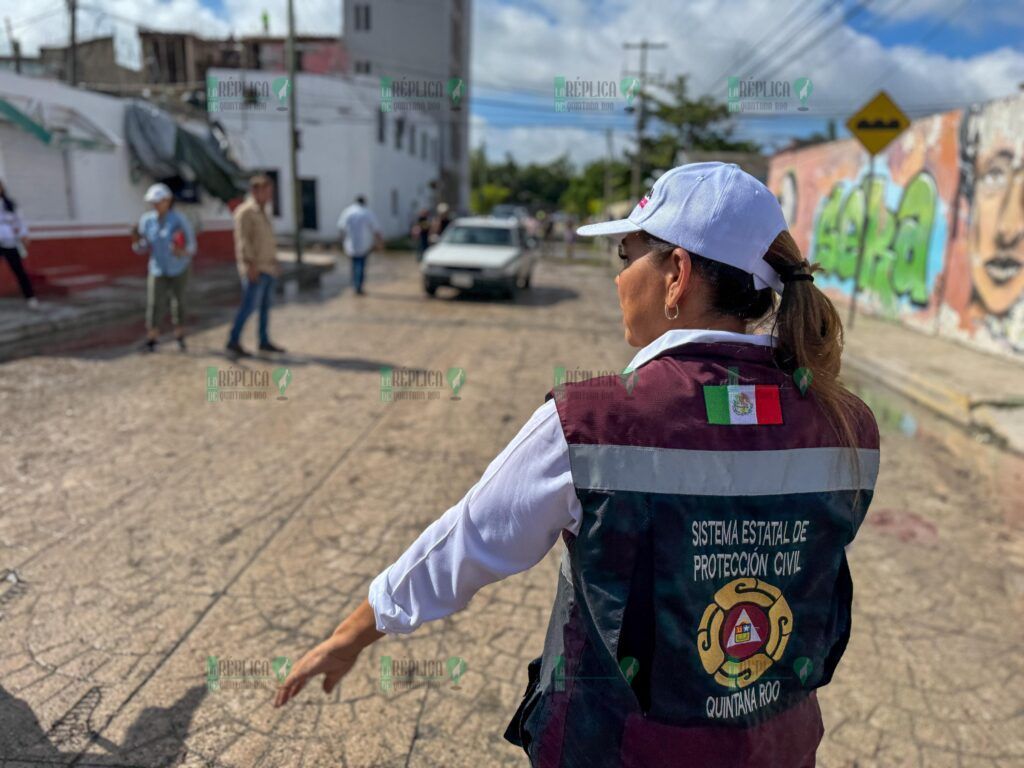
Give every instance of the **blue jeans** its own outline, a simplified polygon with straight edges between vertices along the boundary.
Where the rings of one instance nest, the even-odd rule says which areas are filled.
[[[352,282],[353,286],[357,292],[361,292],[363,287],[365,272],[365,266],[367,255],[351,256],[351,268]]]
[[[258,281],[250,282],[244,275],[241,279],[243,291],[241,304],[236,315],[230,334],[229,343],[238,344],[246,322],[258,304],[259,310],[259,324],[258,329],[260,346],[270,344],[268,332],[269,317],[276,279],[271,275],[264,273],[260,273]]]

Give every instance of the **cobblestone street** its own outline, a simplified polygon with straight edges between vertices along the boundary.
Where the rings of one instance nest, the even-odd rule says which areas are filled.
[[[622,369],[634,352],[624,343],[611,273],[603,267],[544,263],[516,301],[424,295],[411,257],[372,260],[366,297],[324,289],[327,299],[285,302],[274,310],[271,336],[289,351],[279,359],[230,362],[222,354],[230,308],[191,338],[188,354],[167,345],[153,356],[109,346],[24,359],[0,365],[0,578],[0,766],[526,766],[525,756],[501,736],[525,689],[527,661],[540,654],[555,584],[560,545],[536,568],[482,590],[463,613],[373,645],[329,698],[311,684],[289,708],[271,709],[274,658],[298,658],[365,598],[370,580],[468,489],[551,389],[555,366],[600,372]],[[856,381],[883,428],[882,465],[875,502],[849,556],[855,585],[854,629],[847,654],[821,698],[826,727],[819,766],[1024,766],[1024,493],[1024,461],[976,440],[866,381]],[[447,383],[435,399],[382,402],[380,368],[465,369],[465,383],[454,400]],[[245,369],[256,382],[282,366],[291,371],[283,399],[272,382],[267,400],[207,402],[208,367]],[[395,659],[464,660],[467,668],[456,688],[446,679],[382,693],[382,656]],[[252,689],[207,678],[209,656],[266,672]]]

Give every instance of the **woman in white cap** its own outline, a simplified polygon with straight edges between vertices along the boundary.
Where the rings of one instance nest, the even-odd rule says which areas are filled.
[[[173,209],[173,194],[168,186],[162,183],[156,183],[149,187],[143,199],[153,208],[142,215],[137,226],[132,230],[132,248],[136,253],[149,255],[146,322],[147,338],[143,348],[147,351],[155,351],[160,334],[160,326],[169,304],[175,336],[180,350],[186,351],[184,330],[185,298],[189,268],[196,251],[196,239],[189,221]]]
[[[733,164],[701,163],[675,168],[662,176],[626,219],[580,228],[580,235],[619,235],[622,271],[616,279],[627,343],[640,349],[622,375],[558,387],[486,471],[482,479],[370,584],[368,598],[323,642],[300,659],[277,693],[275,704],[281,707],[319,673],[330,693],[366,646],[385,634],[404,634],[463,608],[480,587],[535,565],[560,537],[565,544],[544,652],[528,666],[526,693],[504,736],[525,750],[533,766],[580,768],[631,766],[716,766],[802,768],[813,766],[823,727],[815,690],[830,681],[851,632],[852,587],[845,551],[865,516],[879,467],[877,426],[869,409],[839,383],[842,328],[833,304],[813,285],[814,266],[803,260],[770,190]]]

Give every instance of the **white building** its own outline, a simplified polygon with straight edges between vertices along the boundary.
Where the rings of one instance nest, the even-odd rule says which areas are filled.
[[[433,187],[439,175],[440,144],[437,123],[419,112],[384,113],[381,108],[380,80],[366,76],[348,77],[299,73],[296,85],[297,123],[300,138],[297,165],[303,204],[304,238],[326,242],[338,239],[336,224],[340,211],[362,193],[379,220],[387,238],[406,235],[417,210],[433,205]],[[278,93],[284,85],[283,74],[257,70],[210,69],[207,84],[217,82],[227,95],[237,92],[233,84],[244,80],[243,90],[252,94],[244,109],[238,97],[220,97],[208,116],[225,128],[235,159],[249,172],[263,171],[276,180],[273,207],[274,230],[285,239],[293,233],[293,218],[287,98]]]
[[[126,101],[57,82],[0,71],[0,177],[30,230],[31,246],[26,268],[42,293],[65,293],[98,285],[122,275],[146,275],[146,260],[131,252],[129,231],[147,207],[143,200],[144,191],[155,179],[133,172],[130,152],[124,133]],[[195,224],[199,242],[198,263],[233,260],[231,213],[225,204],[206,194],[195,204],[181,204],[180,209]],[[16,293],[12,281],[0,277],[0,295]]]
[[[343,40],[353,73],[421,82],[436,81],[447,84],[453,77],[462,80],[464,94],[470,93],[471,0],[342,0]],[[469,208],[469,106],[467,102],[460,110],[445,109],[430,113],[442,133],[441,162],[443,171],[437,195],[457,208]]]

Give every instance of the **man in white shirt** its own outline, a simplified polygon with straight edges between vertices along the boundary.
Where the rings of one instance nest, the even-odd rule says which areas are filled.
[[[366,198],[362,195],[358,195],[353,203],[342,211],[338,221],[338,228],[343,241],[344,252],[350,257],[352,266],[352,281],[356,294],[360,295],[364,293],[363,287],[366,259],[373,250],[384,246],[379,224],[373,212],[366,207]]]

